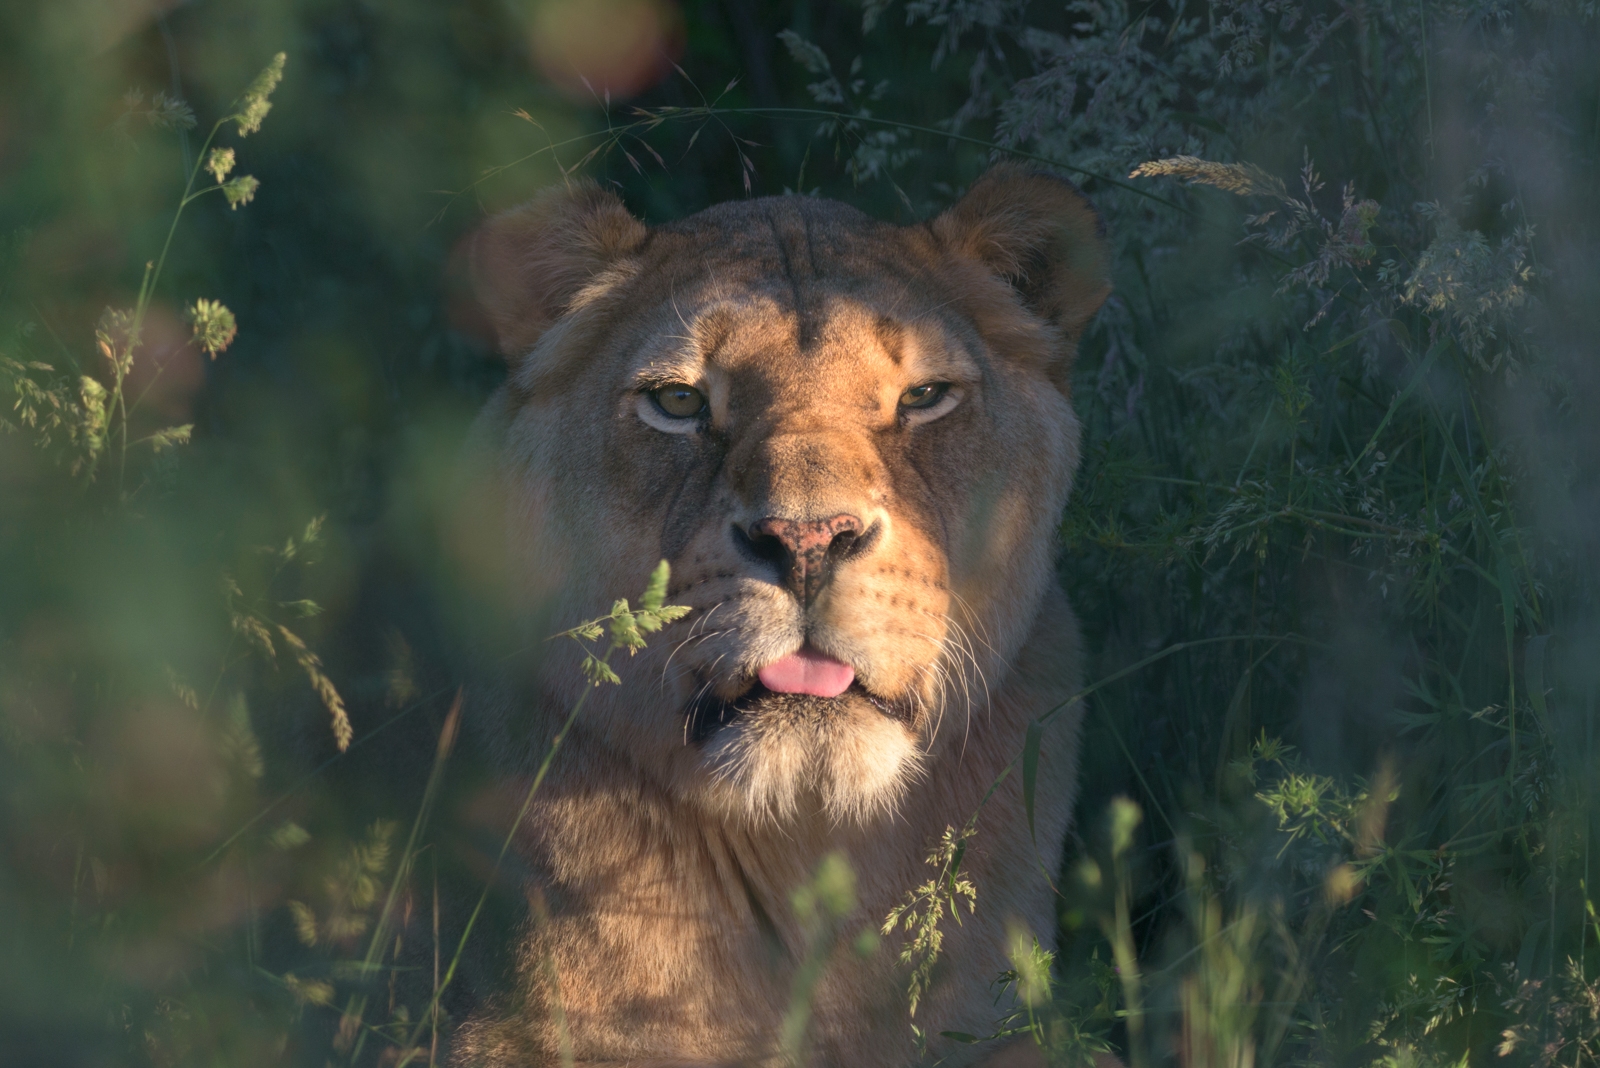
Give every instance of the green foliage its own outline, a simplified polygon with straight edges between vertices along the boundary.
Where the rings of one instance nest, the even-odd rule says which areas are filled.
[[[336,748],[347,749],[354,734],[342,697],[308,641],[287,623],[319,614],[317,600],[280,594],[302,576],[323,525],[318,517],[275,549],[234,543],[198,553],[188,574],[148,547],[175,535],[173,500],[196,424],[171,422],[160,389],[162,377],[182,366],[186,344],[157,313],[168,257],[189,204],[216,190],[233,206],[244,204],[260,184],[252,177],[223,182],[236,159],[233,148],[205,151],[229,117],[214,122],[198,154],[218,184],[196,188],[202,164],[189,165],[157,257],[145,260],[136,295],[69,334],[87,340],[86,351],[73,351],[36,303],[12,337],[23,352],[37,342],[40,321],[59,351],[52,361],[0,354],[0,386],[15,397],[0,429],[12,435],[3,461],[18,491],[7,502],[0,545],[12,570],[19,552],[32,559],[36,582],[12,582],[12,597],[0,597],[0,754],[9,813],[31,809],[58,826],[72,862],[64,929],[48,914],[39,930],[50,958],[65,948],[70,967],[114,968],[100,995],[127,987],[113,960],[128,954],[171,952],[162,927],[216,924],[196,917],[237,915],[211,864],[243,832],[223,841],[220,825],[246,816],[269,779],[269,758],[250,711],[251,665],[293,661],[332,717]],[[243,1021],[226,995],[199,993],[182,971],[149,1006],[127,1000],[112,1011],[156,1064],[198,1062],[216,1054],[221,1036],[281,1027],[287,1007],[326,1004],[334,988],[321,978],[275,977],[287,1000]],[[379,820],[346,855],[330,865],[314,906],[292,897],[283,907],[305,944],[347,944],[367,928],[378,880],[388,866],[394,823]],[[139,124],[183,135],[197,124],[194,109],[172,96],[129,91],[115,129],[132,143]],[[222,301],[199,299],[188,310],[193,345],[214,360],[234,343],[237,319]],[[245,95],[252,131],[258,129],[284,62],[281,54]],[[310,843],[311,835],[291,820],[258,841],[284,855]],[[14,316],[19,279],[0,275],[0,304]],[[259,929],[245,930],[245,963],[259,947]],[[39,909],[39,901],[7,896],[7,907]],[[53,616],[55,635],[40,638],[40,618]],[[258,1047],[282,1054],[287,1033]],[[34,948],[23,938],[7,949],[29,955]],[[147,547],[119,560],[115,546]],[[190,640],[171,640],[174,623]]]
[[[832,962],[836,948],[849,932],[849,922],[856,912],[855,875],[844,855],[835,851],[825,856],[810,880],[795,888],[791,896],[791,905],[805,937],[805,951],[795,970],[791,984],[790,1001],[779,1029],[778,1048],[781,1063],[788,1065],[807,1064],[806,1032],[817,987]],[[869,956],[876,952],[878,945],[873,929],[866,927],[858,930],[850,944],[856,955]]]
[[[253,597],[247,596],[234,577],[224,575],[223,589],[229,624],[234,635],[275,667],[280,656],[279,645],[301,671],[329,714],[335,743],[340,752],[347,750],[355,734],[342,697],[324,669],[322,659],[282,620],[317,616],[322,611],[316,602],[308,599],[268,602],[265,590]],[[318,544],[324,519],[320,515],[309,521],[299,536],[290,535],[281,548],[255,547],[255,553],[275,560],[274,574],[265,582],[268,590],[290,565],[298,560],[303,566],[307,550]]]
[[[103,455],[114,448],[117,454],[119,491],[125,498],[139,491],[125,488],[130,445],[149,445],[153,454],[188,441],[193,425],[160,427],[130,443],[129,427],[144,396],[125,396],[136,358],[144,344],[146,323],[180,219],[189,203],[209,192],[221,191],[231,209],[250,203],[260,183],[249,175],[223,181],[236,162],[233,148],[206,150],[226,122],[237,121],[240,136],[257,131],[270,107],[269,97],[281,79],[286,56],[280,52],[238,101],[239,112],[218,120],[212,127],[189,174],[158,259],[147,262],[137,298],[131,309],[106,308],[94,335],[96,349],[105,362],[109,385],[90,375],[79,375],[76,404],[66,375],[57,375],[52,365],[39,361],[20,361],[0,355],[0,370],[17,399],[13,406],[22,425],[35,432],[38,446],[50,448],[52,431],[65,430],[72,446],[67,461],[71,474],[94,478]],[[214,359],[232,343],[238,329],[233,312],[218,300],[199,299],[187,311],[196,343]],[[139,112],[143,96],[136,90],[126,97],[124,118],[139,113],[153,125],[175,130],[193,129],[197,121],[190,106],[158,92],[149,110]],[[214,177],[215,185],[196,189],[195,184],[203,169]],[[13,423],[0,422],[0,429],[17,429]]]
[[[975,819],[960,830],[947,826],[939,842],[929,853],[926,863],[935,869],[935,876],[908,893],[903,902],[892,909],[883,922],[880,934],[891,935],[898,927],[906,937],[900,952],[900,963],[911,966],[907,995],[909,1016],[915,1017],[917,1007],[928,989],[943,946],[941,924],[947,916],[960,924],[960,905],[964,901],[970,914],[977,908],[977,887],[960,869],[968,842],[976,833]]]
[[[269,64],[250,84],[235,104],[236,112],[223,120],[236,122],[238,135],[242,137],[258,132],[271,107],[270,97],[282,80],[287,57],[286,53],[278,52]]]
[[[595,687],[603,683],[620,684],[621,679],[608,664],[611,653],[624,649],[631,656],[647,645],[644,636],[684,617],[691,610],[686,606],[664,605],[671,568],[665,559],[653,570],[638,609],[630,609],[626,598],[617,600],[609,613],[552,636],[551,640],[567,638],[576,642],[584,650],[580,669]],[[595,655],[590,644],[600,640],[604,634],[609,636],[611,643],[602,655]]]
[[[285,903],[293,919],[297,936],[306,947],[315,947],[322,941],[348,944],[368,930],[371,923],[370,911],[377,902],[381,878],[389,867],[396,824],[391,821],[378,821],[368,828],[364,839],[352,845],[347,854],[339,859],[325,882],[321,918],[311,906],[292,898]]]
[[[1592,1061],[1600,1051],[1600,981],[1588,981],[1582,964],[1570,958],[1559,973],[1546,979],[1522,979],[1507,1004],[1515,1021],[1504,1032],[1497,1052],[1504,1058],[1520,1051],[1531,1055],[1538,1068],[1550,1068],[1554,1065]]]

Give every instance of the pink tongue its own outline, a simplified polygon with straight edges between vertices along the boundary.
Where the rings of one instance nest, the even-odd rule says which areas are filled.
[[[762,668],[759,673],[760,682],[772,692],[806,694],[830,698],[840,695],[850,686],[854,678],[854,671],[851,666],[823,655],[808,647],[802,647],[799,651]]]

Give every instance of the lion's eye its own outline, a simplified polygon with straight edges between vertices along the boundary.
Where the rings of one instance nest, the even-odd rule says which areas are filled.
[[[898,400],[901,407],[911,409],[928,409],[939,403],[950,389],[950,383],[939,382],[914,386],[904,391]]]
[[[671,383],[652,390],[649,395],[660,410],[670,417],[678,419],[694,418],[703,414],[706,409],[706,398],[697,388],[681,383]]]

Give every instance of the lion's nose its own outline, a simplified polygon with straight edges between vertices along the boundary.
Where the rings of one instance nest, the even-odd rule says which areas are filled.
[[[827,580],[833,565],[859,547],[864,530],[862,520],[852,514],[840,514],[823,520],[791,520],[774,517],[761,518],[742,532],[756,555],[779,564],[786,585],[802,603],[808,603],[815,597]]]

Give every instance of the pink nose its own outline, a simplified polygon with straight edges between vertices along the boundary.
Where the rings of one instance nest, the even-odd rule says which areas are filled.
[[[840,514],[823,520],[790,520],[774,517],[763,518],[750,526],[747,537],[757,554],[780,565],[785,584],[804,603],[811,602],[825,583],[832,565],[855,545],[864,530],[862,521],[854,515]]]

